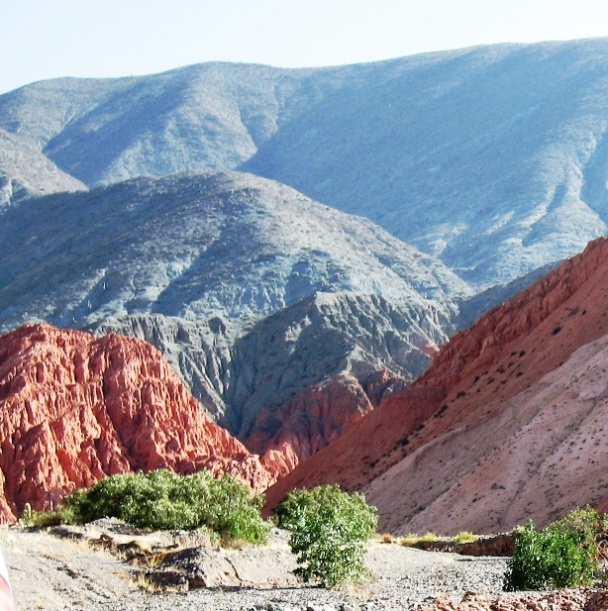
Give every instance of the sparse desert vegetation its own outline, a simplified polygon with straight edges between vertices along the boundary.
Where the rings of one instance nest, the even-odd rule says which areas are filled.
[[[203,529],[219,540],[228,541],[240,540],[251,543],[265,543],[271,526],[262,519],[260,511],[264,497],[252,493],[248,487],[227,475],[216,479],[204,470],[189,476],[181,476],[162,468],[146,474],[121,474],[105,478],[87,490],[78,490],[67,497],[62,506],[51,512],[34,512],[26,520],[27,525],[42,526],[62,523],[67,524],[82,524],[108,517],[118,518],[139,528],[192,531]]]

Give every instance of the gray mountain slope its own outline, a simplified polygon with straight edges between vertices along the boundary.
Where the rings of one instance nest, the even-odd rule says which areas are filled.
[[[369,221],[332,210],[278,183],[246,174],[222,173],[172,176],[161,179],[141,178],[83,193],[57,194],[29,200],[27,205],[3,210],[0,228],[0,326],[4,331],[30,320],[42,320],[60,326],[124,332],[146,339],[162,349],[198,397],[215,403],[215,415],[236,428],[264,404],[277,405],[306,386],[344,370],[362,377],[382,368],[404,378],[424,369],[434,348],[446,340],[455,311],[454,298],[470,295],[469,288],[437,260],[403,244]]]
[[[377,71],[363,81],[354,80],[274,136],[244,168],[289,184],[314,198],[351,213],[364,214],[400,238],[440,257],[450,268],[480,287],[511,280],[544,264],[578,252],[592,238],[605,233],[608,216],[608,149],[606,145],[608,98],[608,40],[567,43],[487,47],[416,57],[377,65]]]
[[[139,175],[162,175],[184,170],[243,169],[289,184],[314,199],[348,212],[367,216],[399,238],[441,258],[446,265],[479,289],[510,281],[544,265],[579,252],[589,240],[606,232],[607,208],[608,148],[605,143],[608,90],[608,39],[573,42],[483,47],[423,55],[372,64],[323,69],[287,70],[248,65],[204,64],[146,77],[106,80],[63,79],[33,84],[0,97],[0,128],[36,146],[64,171],[89,185],[104,184]]]
[[[410,382],[428,367],[435,347],[446,341],[446,328],[451,327],[439,311],[435,312],[437,319],[433,320],[431,310],[424,311],[404,303],[392,303],[378,296],[339,292],[335,293],[315,293],[259,321],[235,339],[233,321],[217,318],[196,322],[158,314],[136,314],[121,318],[110,318],[87,328],[100,335],[115,332],[140,338],[157,346],[196,396],[213,409],[211,416],[241,439],[246,440],[251,433],[260,410],[275,411],[291,399],[312,386],[341,374],[350,374],[364,386],[379,370],[405,382]]]
[[[234,381],[227,389],[226,398],[233,407],[229,428],[244,440],[250,435],[255,417],[262,408],[272,412],[306,388],[342,373],[352,374],[363,386],[375,372],[382,370],[409,382],[423,372],[430,363],[434,348],[447,340],[446,331],[450,326],[439,311],[423,310],[414,303],[392,302],[375,295],[364,295],[348,292],[334,293],[317,293],[259,322],[254,328],[235,343],[233,351]]]
[[[282,124],[299,115],[318,98],[342,83],[349,71],[341,70],[281,70],[262,66],[222,64],[202,64],[174,70],[158,75],[117,79],[59,79],[37,83],[0,96],[0,127],[36,145],[62,169],[90,186],[113,183],[142,175],[158,176],[186,171],[234,169],[255,154],[259,145],[272,136]]]
[[[467,294],[468,287],[435,259],[405,245],[365,219],[349,216],[318,204],[287,187],[251,175],[225,174],[174,176],[156,180],[143,178],[81,194],[58,194],[30,201],[27,206],[3,214],[0,238],[2,245],[0,279],[0,316],[4,327],[19,323],[34,303],[47,321],[62,326],[89,324],[107,317],[135,313],[159,313],[194,320],[222,315],[242,322],[272,313],[317,291],[353,291],[365,294],[376,294],[422,307],[441,307],[447,316],[454,294]]]
[[[68,192],[87,189],[85,185],[71,176],[63,172],[34,146],[10,133],[0,129],[0,206],[9,203],[17,203],[32,196],[56,192]]]

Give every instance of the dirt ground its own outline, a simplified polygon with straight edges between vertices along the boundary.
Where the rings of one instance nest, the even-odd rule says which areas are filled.
[[[545,610],[594,611],[608,610],[608,593],[598,590],[580,590],[546,593],[500,594],[500,581],[505,559],[460,557],[453,554],[427,552],[376,542],[369,545],[367,563],[372,575],[368,581],[354,589],[330,591],[297,583],[290,571],[296,566],[284,539],[273,540],[268,547],[217,551],[209,560],[209,567],[222,567],[221,561],[234,568],[226,572],[231,586],[190,589],[185,592],[160,592],[147,581],[139,569],[106,550],[92,548],[87,542],[58,537],[47,532],[2,527],[0,531],[0,545],[9,569],[17,611],[80,609],[90,611],[192,609],[206,609],[216,611],[276,610],[295,611],[310,609],[367,611],[399,609],[420,609],[436,611],[537,611]]]

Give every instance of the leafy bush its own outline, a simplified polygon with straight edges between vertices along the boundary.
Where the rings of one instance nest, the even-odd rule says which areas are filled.
[[[270,526],[261,519],[260,511],[263,501],[262,495],[253,495],[247,487],[227,475],[217,480],[204,471],[188,476],[181,476],[167,470],[160,469],[146,474],[122,474],[112,476],[100,481],[88,490],[78,490],[66,498],[64,507],[61,511],[76,523],[84,523],[105,517],[115,517],[141,528],[180,530],[192,530],[205,527],[219,534],[223,540],[238,539],[255,543],[266,542]]]
[[[595,557],[598,563],[605,558],[605,544],[608,539],[608,515],[588,506],[582,508],[578,508],[569,513],[565,518],[554,523],[552,526],[571,533],[578,538],[580,545],[584,548],[589,550]]]
[[[260,494],[253,495],[247,487],[229,476],[223,476],[220,480],[211,479],[211,483],[206,511],[203,511],[202,520],[208,527],[217,532],[224,538],[242,540],[254,543],[263,543],[267,541],[270,525],[261,519],[261,512],[264,502],[264,496]]]
[[[311,490],[293,490],[275,511],[279,521],[279,525],[291,531],[289,543],[299,565],[295,572],[299,576],[306,582],[314,580],[327,587],[333,587],[345,581],[356,581],[363,577],[365,570],[363,561],[365,552],[363,544],[375,531],[377,524],[377,510],[366,503],[364,496],[358,493],[350,494],[341,491],[338,486],[328,485],[317,487]]]
[[[516,532],[514,555],[508,561],[503,586],[506,591],[523,590],[533,590],[583,586],[591,583],[596,565],[594,550],[582,543],[583,535],[576,529],[569,530],[557,525],[551,525],[540,530],[536,530],[532,520]]]

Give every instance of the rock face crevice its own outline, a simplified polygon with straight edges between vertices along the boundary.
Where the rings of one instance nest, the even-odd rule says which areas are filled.
[[[542,524],[561,517],[575,507],[589,503],[606,507],[608,480],[604,467],[608,454],[606,371],[608,367],[608,240],[600,239],[589,244],[584,253],[568,261],[517,296],[480,318],[470,329],[459,333],[439,352],[431,368],[409,388],[387,400],[345,432],[341,438],[299,466],[268,491],[269,504],[276,503],[289,488],[331,482],[366,492],[369,502],[379,507],[381,528],[396,532],[431,530],[449,535],[464,529],[485,532],[505,531],[532,517]]]
[[[99,338],[83,332],[60,330],[45,324],[24,326],[0,338],[0,464],[2,491],[0,518],[3,522],[16,520],[26,501],[38,509],[47,509],[77,488],[87,487],[109,474],[167,468],[184,474],[206,469],[217,475],[229,473],[257,489],[263,489],[274,477],[243,445],[209,419],[156,349],[142,341],[112,334]]]

